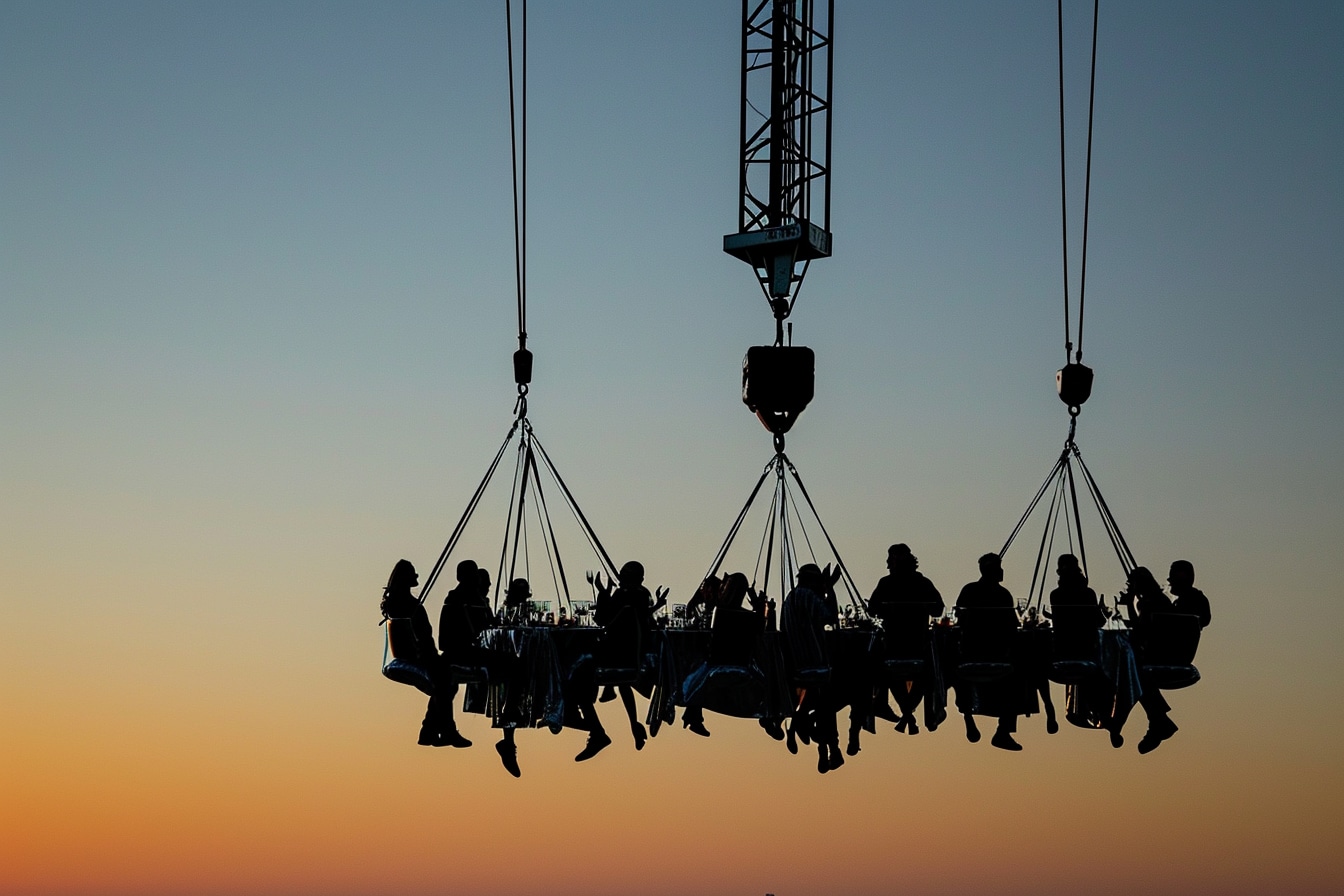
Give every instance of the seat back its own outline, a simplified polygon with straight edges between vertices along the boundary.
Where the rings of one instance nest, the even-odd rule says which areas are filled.
[[[758,639],[763,631],[764,621],[760,614],[741,608],[721,608],[716,611],[709,645],[708,660],[710,664],[719,665],[746,666],[752,662],[756,649]]]
[[[1052,608],[1053,631],[1051,636],[1053,662],[1085,662],[1096,663],[1100,661],[1101,640],[1100,629],[1100,613],[1096,607],[1083,605],[1065,605]]]
[[[924,661],[927,657],[931,634],[929,613],[926,604],[888,604],[882,608],[884,656],[887,661]]]
[[[415,687],[427,695],[433,695],[435,690],[433,676],[429,666],[435,661],[421,656],[418,642],[414,635],[413,620],[401,617],[388,617],[385,626],[385,645],[382,672],[388,679]]]
[[[1201,631],[1199,617],[1190,614],[1159,613],[1151,615],[1144,625],[1142,666],[1185,666],[1192,665],[1198,648]]]
[[[1017,630],[1017,619],[1015,610],[1010,607],[966,607],[957,609],[957,620],[960,633],[960,662],[965,663],[1007,663],[1011,661],[1013,643]]]
[[[632,608],[624,606],[604,622],[596,656],[596,676],[599,684],[632,684],[638,676],[641,663],[641,634],[638,617]]]

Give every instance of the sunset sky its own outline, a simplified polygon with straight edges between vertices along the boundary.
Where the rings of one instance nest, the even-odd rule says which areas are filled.
[[[1191,559],[1214,610],[1197,659],[1204,681],[1170,697],[1180,734],[1140,757],[1141,713],[1117,751],[1098,733],[1022,720],[1020,755],[967,743],[957,723],[911,738],[882,725],[857,757],[824,778],[747,722],[709,717],[709,741],[673,727],[635,753],[612,703],[599,708],[617,742],[592,762],[574,764],[582,733],[519,732],[520,780],[502,771],[485,718],[460,715],[471,750],[417,747],[423,697],[380,676],[379,591],[398,557],[429,569],[513,419],[515,326],[504,2],[6,2],[0,6],[0,879],[0,896],[115,894],[612,894],[1337,893],[1344,889],[1341,540],[1344,536],[1344,5],[1334,2],[1103,2],[1100,15],[1085,348],[1097,380],[1077,439],[1139,561],[1164,576],[1172,559]],[[907,541],[945,597],[976,577],[975,557],[999,548],[1062,447],[1069,418],[1052,385],[1063,346],[1055,3],[837,0],[831,258],[814,264],[793,316],[794,340],[817,351],[817,392],[787,446],[862,591],[872,590],[891,542]],[[769,436],[739,402],[741,355],[773,337],[773,321],[747,266],[721,253],[721,236],[736,229],[740,4],[731,1],[533,3],[529,39],[529,344],[537,358],[530,419],[610,552],[687,600],[772,451]],[[1072,283],[1076,291],[1091,3],[1066,0]],[[1088,532],[1093,586],[1111,596],[1123,582],[1099,531]],[[1039,527],[1007,556],[1007,587],[1025,595]],[[498,526],[473,528],[460,556],[498,555]]]

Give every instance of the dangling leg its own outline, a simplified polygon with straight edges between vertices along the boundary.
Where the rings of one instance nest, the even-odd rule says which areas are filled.
[[[647,734],[643,724],[638,721],[633,689],[628,685],[620,685],[618,690],[629,721],[630,727],[637,751],[642,750],[647,739]]]
[[[506,770],[516,778],[522,776],[517,760],[517,750],[515,740],[515,729],[512,725],[503,729],[503,739],[496,744],[496,749]]]
[[[696,734],[703,737],[710,737],[710,732],[704,727],[704,719],[703,708],[698,706],[687,706],[682,713],[683,728],[687,729]]]
[[[1161,742],[1173,736],[1178,728],[1169,715],[1170,707],[1158,688],[1146,688],[1138,699],[1148,717],[1149,725],[1148,730],[1138,744],[1139,753],[1145,754],[1157,748]]]
[[[607,746],[611,744],[611,740],[603,728],[593,703],[579,704],[577,708],[581,718],[584,722],[589,734],[586,745],[580,753],[575,757],[575,761],[584,761],[596,755]]]
[[[1057,721],[1055,708],[1051,696],[1050,682],[1048,677],[1041,676],[1037,687],[1046,716],[1046,729],[1048,734],[1056,734],[1059,730],[1059,725]]]
[[[1016,730],[1017,716],[1013,714],[999,717],[998,725],[995,733],[991,740],[991,744],[998,748],[1010,751],[1022,751],[1022,747],[1012,736]]]

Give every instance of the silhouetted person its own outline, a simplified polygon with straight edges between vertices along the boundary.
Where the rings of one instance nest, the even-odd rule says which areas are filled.
[[[836,606],[827,599],[828,579],[816,565],[809,563],[799,568],[797,584],[785,598],[780,615],[781,632],[785,645],[790,674],[795,688],[795,711],[791,720],[789,744],[791,750],[796,749],[792,736],[796,730],[805,741],[809,734],[816,742],[818,750],[818,772],[825,773],[844,764],[844,759],[839,747],[835,708],[830,703],[825,680],[829,676],[830,664],[826,647],[825,628],[839,623]]]
[[[420,601],[411,594],[411,589],[418,584],[418,575],[411,561],[403,559],[396,563],[385,588],[381,606],[382,614],[388,619],[403,618],[410,620],[417,663],[429,673],[434,692],[429,700],[417,742],[421,745],[467,747],[472,744],[457,732],[452,711],[452,700],[455,693],[445,667],[434,644],[433,630],[426,611]]]
[[[505,618],[520,624],[528,621],[527,606],[531,596],[530,585],[526,578],[514,578],[509,584],[505,593],[504,608]]]
[[[868,613],[880,619],[889,642],[913,649],[919,647],[927,648],[930,621],[941,616],[945,609],[943,598],[931,581],[918,571],[918,560],[906,544],[901,543],[890,546],[887,556],[888,575],[880,579],[868,602]],[[925,694],[925,681],[912,680],[901,683],[891,683],[891,692],[895,697],[902,714],[897,723],[897,730],[915,734],[919,732],[915,712]],[[851,722],[850,740],[857,753],[857,731]]]
[[[686,606],[687,619],[702,619],[712,623],[716,611],[724,594],[726,582],[715,576],[711,576],[704,580]],[[709,737],[711,733],[704,725],[704,712],[702,706],[686,706],[682,714],[683,728],[703,737]]]
[[[594,611],[595,621],[602,630],[602,653],[608,662],[633,662],[636,675],[643,664],[643,656],[654,626],[654,612],[666,603],[666,589],[660,589],[656,600],[643,584],[645,572],[642,563],[629,561],[620,568],[616,588],[597,579],[598,593]],[[579,762],[591,758],[612,742],[602,727],[592,702],[580,706],[580,716],[586,715],[590,732],[587,745],[575,758]],[[647,740],[647,733],[643,724],[638,721],[632,684],[620,683],[617,687],[637,750],[642,750]]]
[[[1049,607],[1053,627],[1060,637],[1078,640],[1085,632],[1099,630],[1106,621],[1096,594],[1090,587],[1077,557],[1072,554],[1061,554],[1057,562],[1058,586],[1049,594]],[[1059,730],[1049,692],[1049,681],[1047,677],[1043,682],[1036,682],[1045,703],[1047,715],[1047,731],[1052,734]]]
[[[1194,587],[1195,570],[1191,561],[1177,560],[1172,563],[1169,570],[1168,583],[1172,594],[1176,596],[1173,602],[1175,612],[1197,616],[1202,630],[1211,623],[1211,610],[1209,600],[1200,589]]]
[[[975,612],[957,615],[964,643],[971,637],[987,636],[991,638],[1007,637],[1019,627],[1013,596],[1002,584],[1003,574],[999,554],[989,553],[979,557],[978,564],[981,575],[979,579],[964,586],[959,595],[955,605],[957,609],[994,610],[1002,612]],[[991,741],[992,746],[1016,752],[1023,748],[1011,737],[1016,730],[1017,713],[1005,705],[998,720],[997,730]],[[967,739],[973,744],[980,739],[980,733],[959,685],[958,701],[966,724]],[[987,683],[994,686],[983,690],[1000,692],[1005,704],[1012,703],[1011,684],[1014,674],[1009,674],[1009,682],[999,681]]]
[[[1135,622],[1134,628],[1136,645],[1141,661],[1150,636],[1145,620],[1157,613],[1181,613],[1198,617],[1201,630],[1211,622],[1210,604],[1203,592],[1194,587],[1194,567],[1189,561],[1177,560],[1170,567],[1168,582],[1176,599],[1172,600],[1163,592],[1150,571],[1143,567],[1137,567],[1131,572],[1126,594],[1122,599],[1129,603]],[[1170,717],[1170,707],[1159,688],[1145,686],[1139,699],[1148,719],[1148,730],[1138,744],[1139,753],[1147,754],[1178,732],[1178,727]]]
[[[1059,585],[1048,595],[1051,612],[1060,607],[1084,607],[1085,611],[1070,615],[1070,623],[1082,628],[1100,629],[1105,621],[1096,593],[1089,585],[1086,577],[1082,571],[1077,556],[1070,554],[1062,554],[1058,559],[1057,572]]]

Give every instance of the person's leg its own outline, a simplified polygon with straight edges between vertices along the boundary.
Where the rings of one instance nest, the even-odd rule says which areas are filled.
[[[497,752],[500,756],[502,764],[509,773],[516,778],[522,776],[517,760],[517,750],[514,737],[516,728],[510,726],[503,729],[503,737],[496,745]]]
[[[594,705],[590,703],[578,705],[578,711],[589,733],[586,745],[582,751],[575,756],[575,761],[584,761],[593,757],[612,742],[602,726]]]
[[[618,689],[622,703],[626,712],[634,741],[637,750],[642,750],[647,738],[647,733],[642,723],[638,721],[633,689],[628,685],[620,685]]]
[[[1020,751],[1023,747],[1011,736],[1016,732],[1017,720],[1016,714],[1000,716],[995,734],[991,740],[992,746],[1011,751]]]

